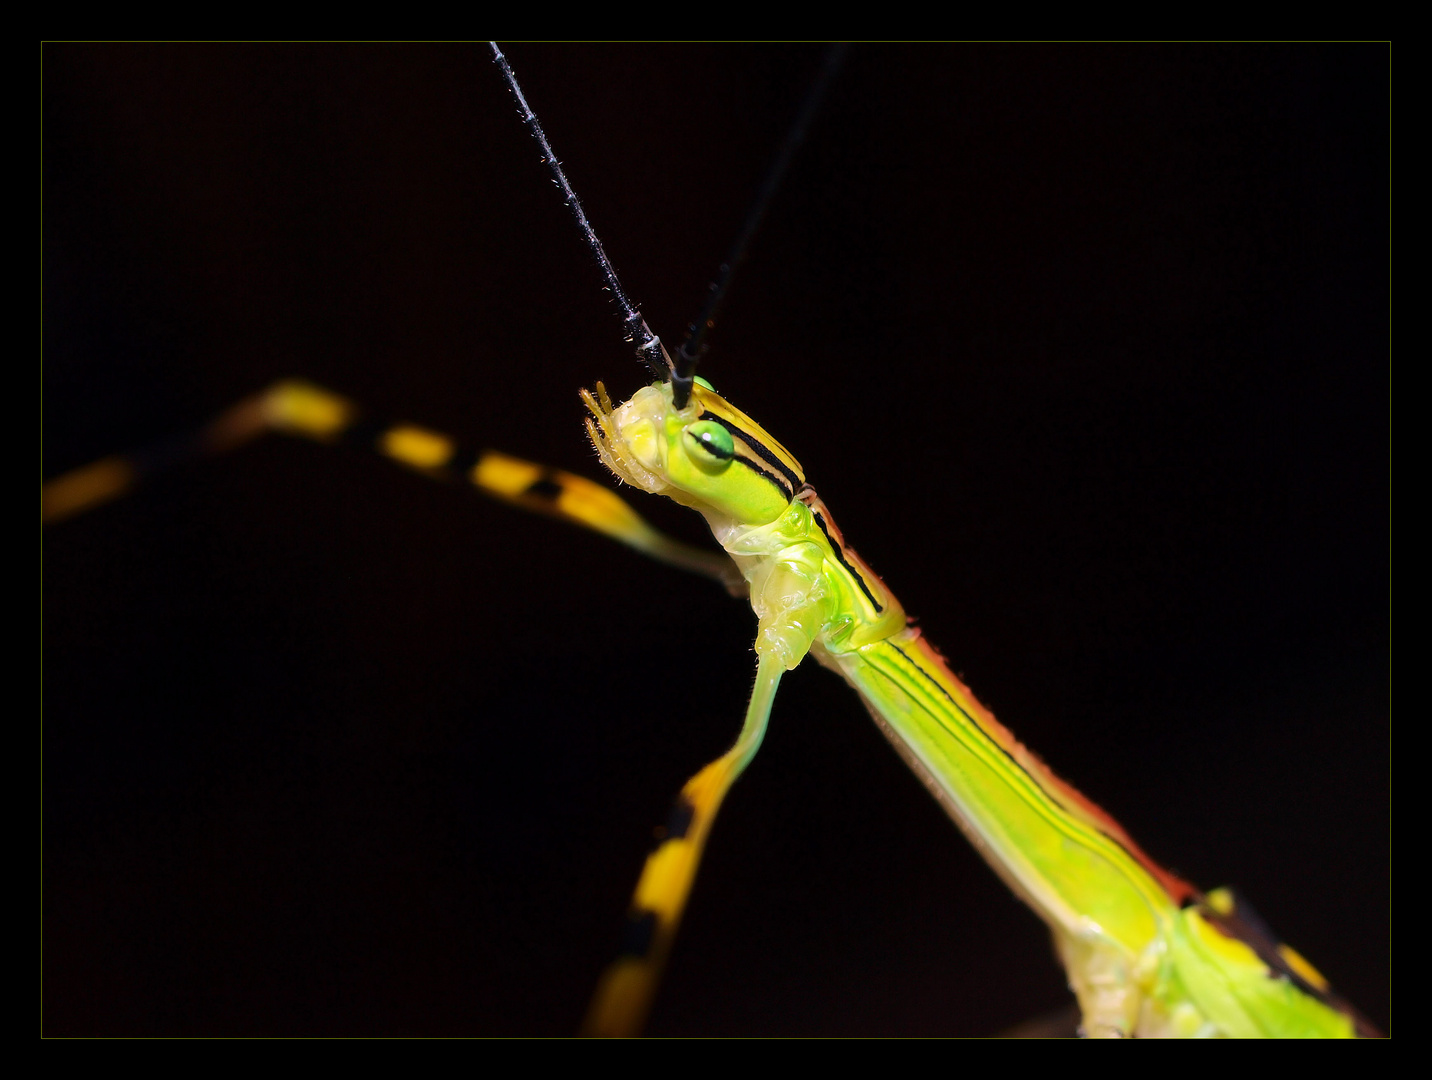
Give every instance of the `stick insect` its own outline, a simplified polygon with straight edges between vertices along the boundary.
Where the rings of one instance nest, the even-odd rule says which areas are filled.
[[[1206,885],[1232,881],[1373,1020],[1386,1024],[1385,426],[1384,54],[1373,49],[976,48],[873,49],[851,57],[733,296],[707,374],[796,451],[852,540],[997,715],[1176,870]],[[633,877],[679,780],[730,742],[749,684],[749,614],[714,588],[582,535],[353,456],[275,441],[174,475],[46,536],[46,1029],[58,1033],[557,1033],[571,1030],[613,946]],[[459,48],[58,46],[46,50],[46,472],[182,430],[280,375],[300,372],[399,416],[593,476],[574,391],[600,377],[628,392],[642,381],[484,54]],[[967,848],[836,680],[805,667],[788,675],[762,756],[727,801],[652,1020],[653,1033],[989,1033],[1056,1007],[1068,997],[1043,930]],[[511,53],[616,261],[652,322],[686,318],[819,57],[818,49],[524,48]],[[697,539],[679,512],[642,506],[661,526]],[[660,650],[677,626],[688,655],[673,665]]]

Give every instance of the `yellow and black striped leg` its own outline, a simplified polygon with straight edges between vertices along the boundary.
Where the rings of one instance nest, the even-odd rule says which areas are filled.
[[[42,523],[48,525],[86,511],[122,495],[150,476],[186,461],[232,449],[270,431],[327,443],[345,443],[368,449],[434,478],[465,480],[490,495],[520,508],[564,520],[614,539],[658,561],[715,579],[735,595],[745,595],[745,582],[726,554],[695,548],[659,532],[613,491],[585,478],[491,450],[467,452],[451,437],[413,424],[388,422],[366,415],[349,399],[302,380],[285,380],[227,410],[197,432],[136,454],[111,456],[42,484]]]
[[[726,553],[695,548],[656,530],[619,496],[606,487],[572,473],[548,467],[495,451],[484,451],[467,472],[468,479],[483,491],[527,510],[566,520],[614,539],[658,561],[717,580],[735,596],[745,596],[745,581]]]
[[[348,442],[365,442],[382,455],[426,474],[466,480],[486,493],[523,509],[564,520],[611,538],[657,560],[716,579],[735,594],[744,595],[744,581],[726,554],[691,547],[656,530],[614,492],[580,476],[491,450],[467,451],[448,436],[410,423],[386,424],[361,416],[349,402],[309,384],[285,382],[270,390],[275,428],[326,441],[338,437]]]
[[[272,391],[267,391],[236,403],[196,432],[170,440],[136,453],[110,456],[72,470],[42,484],[42,525],[51,525],[80,514],[126,494],[141,482],[187,461],[234,449],[271,430],[265,404]]]
[[[769,654],[759,655],[756,683],[738,739],[728,752],[705,766],[683,786],[666,827],[658,830],[658,844],[648,857],[636,887],[628,915],[627,939],[619,956],[602,975],[582,1029],[584,1035],[614,1037],[640,1035],[682,916],[714,820],[729,788],[753,758],[762,741],[784,664]]]

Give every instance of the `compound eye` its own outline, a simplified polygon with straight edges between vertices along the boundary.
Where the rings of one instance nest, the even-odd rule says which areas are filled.
[[[736,456],[732,434],[722,425],[713,421],[699,421],[687,427],[683,433],[683,439],[689,457],[704,471],[712,473],[722,472]]]

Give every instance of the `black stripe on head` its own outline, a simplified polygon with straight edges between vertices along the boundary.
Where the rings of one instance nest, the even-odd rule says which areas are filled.
[[[734,459],[774,485],[788,501],[794,498],[794,492],[786,483],[783,478],[769,471],[753,460],[741,454],[737,454]]]
[[[727,420],[708,411],[703,411],[699,418],[717,422],[727,429],[734,438],[739,438],[765,462],[784,476],[788,483],[788,498],[793,498],[796,490],[803,486],[805,480],[792,470],[772,451],[759,440],[737,427]]]

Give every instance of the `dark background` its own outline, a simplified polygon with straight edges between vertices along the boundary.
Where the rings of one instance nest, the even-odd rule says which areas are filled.
[[[705,373],[793,450],[855,544],[999,717],[1166,863],[1206,888],[1230,882],[1378,1023],[1388,1021],[1387,50],[1383,47],[872,47],[853,50],[737,285]],[[752,674],[751,614],[708,583],[651,565],[617,546],[356,454],[276,440],[182,470],[45,536],[44,1029],[49,1034],[510,1034],[571,1032],[607,959],[651,834],[683,779],[734,737]],[[482,46],[58,46],[44,48],[45,475],[189,428],[280,375],[305,374],[386,412],[597,478],[575,390],[600,378],[623,397],[641,383],[594,271]],[[1068,999],[1043,928],[992,875],[885,744],[851,692],[813,664],[787,677],[766,746],[721,817],[651,1025],[652,1033],[992,1034]],[[823,54],[819,47],[516,47],[508,53],[621,272],[657,332],[677,341]],[[660,524],[699,539],[695,516],[642,498]]]

